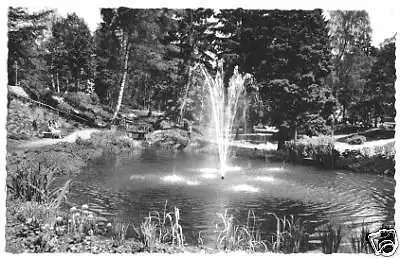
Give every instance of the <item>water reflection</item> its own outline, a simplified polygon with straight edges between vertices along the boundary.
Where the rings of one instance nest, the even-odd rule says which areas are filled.
[[[241,159],[235,161],[235,169],[226,174],[225,180],[221,180],[217,172],[211,171],[218,166],[214,156],[200,155],[172,154],[150,151],[138,157],[115,158],[111,157],[102,158],[85,168],[73,183],[69,200],[78,205],[86,203],[104,217],[113,216],[140,223],[150,210],[162,210],[166,200],[172,209],[174,205],[181,209],[183,229],[188,233],[202,231],[211,235],[218,219],[215,213],[222,213],[229,208],[239,222],[246,223],[248,209],[253,209],[264,232],[275,226],[274,219],[267,213],[274,212],[281,216],[293,215],[317,226],[331,220],[340,223],[347,224],[350,229],[358,229],[363,221],[375,227],[383,223],[394,224],[394,193],[395,183],[393,178],[364,174],[356,174],[340,171],[328,171],[308,167],[267,163],[255,160]]]

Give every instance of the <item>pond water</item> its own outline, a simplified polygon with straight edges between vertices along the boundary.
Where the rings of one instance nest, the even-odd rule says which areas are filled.
[[[395,183],[392,177],[355,173],[338,170],[325,170],[318,168],[270,162],[262,160],[238,158],[233,161],[223,180],[215,168],[218,164],[215,156],[208,154],[167,153],[159,151],[150,150],[141,154],[126,156],[106,155],[88,165],[74,181],[69,198],[70,202],[79,205],[86,203],[99,214],[119,220],[134,222],[137,226],[151,210],[162,211],[168,199],[168,207],[171,212],[176,205],[181,211],[182,227],[188,241],[195,239],[199,231],[212,235],[216,223],[220,221],[216,215],[228,209],[235,217],[238,223],[246,224],[248,209],[253,210],[257,218],[257,224],[264,233],[275,228],[275,219],[267,213],[273,212],[280,216],[291,215],[315,226],[331,221],[347,225],[350,231],[360,227],[363,221],[376,227],[383,223],[394,224],[394,197]]]

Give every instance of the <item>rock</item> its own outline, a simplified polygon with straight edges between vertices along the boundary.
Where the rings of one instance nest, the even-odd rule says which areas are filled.
[[[146,142],[150,145],[158,145],[166,147],[177,148],[182,149],[187,146],[189,142],[189,138],[187,132],[183,130],[179,129],[171,129],[167,130],[158,130],[150,133],[146,135]]]

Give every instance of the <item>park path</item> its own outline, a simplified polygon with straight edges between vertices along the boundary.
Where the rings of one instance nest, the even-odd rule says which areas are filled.
[[[84,140],[89,139],[92,133],[95,133],[100,131],[101,130],[89,128],[91,129],[85,129],[77,130],[70,134],[62,138],[58,139],[54,139],[48,138],[25,142],[18,146],[18,148],[28,148],[39,147],[56,144],[62,142],[66,142],[71,143],[75,142],[78,137],[79,137]]]

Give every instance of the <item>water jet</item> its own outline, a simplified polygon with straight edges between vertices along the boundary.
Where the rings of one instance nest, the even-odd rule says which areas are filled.
[[[229,82],[228,87],[226,87],[223,81],[224,75],[223,77],[222,64],[220,72],[219,70],[214,78],[208,73],[204,67],[200,66],[202,73],[205,78],[204,83],[208,90],[212,110],[211,114],[212,118],[212,125],[214,140],[217,145],[219,160],[219,171],[221,175],[221,179],[223,180],[228,167],[228,160],[230,153],[230,145],[233,138],[232,130],[238,109],[240,97],[243,95],[245,88],[245,81],[250,77],[249,73],[243,76],[239,73],[237,66],[234,70],[233,74]]]

